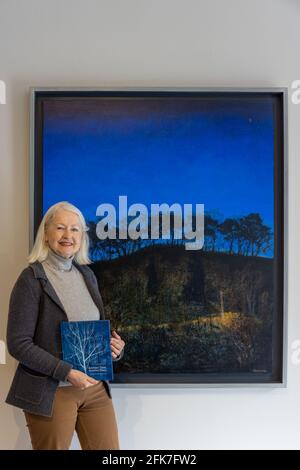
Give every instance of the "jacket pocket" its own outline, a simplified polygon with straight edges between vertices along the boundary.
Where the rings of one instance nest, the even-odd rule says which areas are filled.
[[[42,400],[44,393],[47,380],[47,376],[37,375],[30,373],[21,367],[20,366],[18,370],[18,375],[16,383],[15,392],[15,397],[22,400],[32,404],[40,404]]]

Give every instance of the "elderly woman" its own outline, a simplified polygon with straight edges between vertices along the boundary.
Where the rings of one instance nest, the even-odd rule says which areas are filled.
[[[88,240],[86,223],[80,210],[68,202],[60,202],[49,208],[40,225],[33,248],[28,258],[29,266],[22,271],[13,288],[10,299],[7,333],[7,344],[10,354],[18,360],[19,364],[6,400],[10,404],[23,409],[34,450],[49,450],[68,449],[75,429],[78,435],[82,450],[119,449],[118,432],[109,384],[105,381],[98,381],[78,370],[74,370],[71,364],[62,360],[62,350],[60,334],[60,325],[62,321],[83,321],[104,319],[104,309],[96,278],[93,272],[87,265],[91,262],[88,257]],[[125,343],[116,332],[112,332],[111,343],[111,353],[114,362],[122,357]]]

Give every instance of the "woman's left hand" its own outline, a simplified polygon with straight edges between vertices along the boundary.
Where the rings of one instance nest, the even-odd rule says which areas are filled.
[[[122,339],[116,332],[117,331],[112,331],[111,343],[111,347],[112,355],[113,359],[117,358],[121,353],[125,345],[125,343]]]

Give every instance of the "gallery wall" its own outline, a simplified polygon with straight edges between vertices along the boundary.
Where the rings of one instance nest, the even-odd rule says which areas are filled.
[[[29,247],[29,88],[33,86],[108,87],[289,87],[289,142],[288,309],[287,361],[288,383],[287,388],[229,388],[149,388],[113,388],[113,397],[119,425],[121,448],[126,449],[231,449],[300,448],[299,427],[300,365],[297,360],[296,341],[300,339],[300,290],[300,250],[297,244],[300,227],[296,205],[300,198],[300,165],[298,156],[300,149],[300,105],[292,102],[292,83],[300,79],[300,71],[298,58],[300,5],[298,0],[227,0],[126,0],[50,0],[26,0],[0,0],[0,79],[6,83],[6,103],[0,105],[0,342],[5,340],[9,296],[16,278],[25,266]],[[17,363],[6,353],[6,364],[0,364],[0,449],[30,449],[30,443],[22,411],[4,404],[4,400]],[[75,450],[79,445],[75,435],[72,445]]]

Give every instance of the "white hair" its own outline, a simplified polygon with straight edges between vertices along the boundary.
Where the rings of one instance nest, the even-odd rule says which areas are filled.
[[[48,209],[43,218],[38,229],[34,245],[27,259],[30,265],[36,261],[42,262],[47,258],[48,254],[49,248],[45,240],[45,234],[47,227],[53,218],[55,214],[60,208],[74,213],[78,215],[83,232],[81,246],[78,252],[75,253],[74,258],[78,264],[89,264],[92,262],[89,258],[88,254],[89,246],[89,238],[87,232],[89,229],[87,226],[83,215],[78,208],[67,201],[62,201],[53,205]]]

